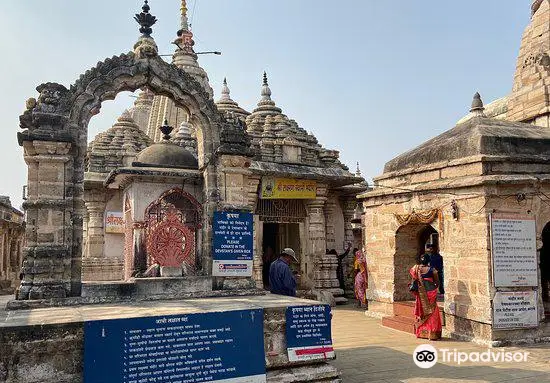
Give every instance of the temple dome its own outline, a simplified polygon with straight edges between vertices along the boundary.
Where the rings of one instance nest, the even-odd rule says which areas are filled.
[[[193,169],[198,169],[198,162],[194,155],[188,150],[174,143],[167,140],[163,140],[150,146],[143,150],[137,155],[136,159],[131,165],[135,167],[147,167],[170,168]]]
[[[113,126],[104,132],[98,134],[88,146],[87,161],[86,170],[90,172],[107,173],[120,167],[129,165],[129,163],[125,163],[125,158],[132,158],[139,152],[140,152],[153,142],[139,127],[135,122],[128,111],[125,111]]]

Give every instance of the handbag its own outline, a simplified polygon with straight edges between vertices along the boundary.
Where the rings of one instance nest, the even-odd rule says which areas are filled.
[[[419,281],[415,280],[408,284],[409,290],[411,292],[417,292],[418,290],[418,282]]]

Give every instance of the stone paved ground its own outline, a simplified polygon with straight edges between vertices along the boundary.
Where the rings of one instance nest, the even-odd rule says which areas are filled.
[[[333,312],[333,341],[337,354],[337,360],[330,362],[341,370],[343,383],[385,383],[394,382],[417,383],[469,382],[473,383],[496,382],[516,382],[535,383],[550,382],[550,344],[541,344],[525,347],[517,347],[495,348],[494,351],[528,351],[530,354],[526,363],[466,363],[459,365],[455,363],[439,363],[429,369],[422,369],[413,364],[412,353],[418,345],[428,343],[438,348],[456,349],[461,352],[486,351],[486,347],[466,342],[462,342],[446,339],[434,342],[417,339],[413,335],[382,327],[379,320],[365,316],[364,312],[351,305],[337,307]]]

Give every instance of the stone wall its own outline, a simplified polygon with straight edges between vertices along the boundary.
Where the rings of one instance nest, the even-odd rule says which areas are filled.
[[[84,322],[65,323],[62,319],[61,323],[16,325],[8,327],[4,323],[0,329],[0,382],[13,383],[76,383],[83,382]],[[288,358],[285,331],[285,312],[287,305],[317,304],[317,302],[300,300],[293,298],[283,298],[289,300],[283,303],[280,298],[274,299],[266,297],[246,297],[246,302],[255,302],[248,306],[257,308],[265,305],[264,312],[264,346],[268,382],[326,382],[340,382],[337,370],[323,361],[303,362],[290,362]],[[195,312],[200,305],[209,305],[208,300],[186,300],[181,302],[182,312],[188,313]],[[217,298],[218,304],[226,309],[245,309],[246,304],[230,298]],[[177,314],[172,305],[169,314]],[[28,312],[19,312],[23,316],[32,314]],[[59,310],[53,308],[44,310]],[[260,302],[260,306],[254,305]]]
[[[380,177],[380,181],[393,187],[410,189],[411,193],[400,189],[370,192],[363,201],[366,213],[364,221],[366,250],[369,275],[369,287],[367,291],[370,316],[384,316],[393,314],[392,302],[412,298],[406,289],[407,278],[406,270],[414,264],[412,253],[418,254],[422,251],[419,235],[422,231],[422,225],[401,225],[396,216],[406,217],[414,212],[422,214],[438,210],[429,225],[439,233],[440,252],[444,258],[445,296],[444,307],[447,333],[453,336],[497,345],[512,341],[520,341],[540,339],[548,336],[542,322],[544,313],[540,294],[542,286],[538,285],[540,328],[509,331],[497,331],[492,329],[492,300],[497,290],[493,285],[492,276],[490,223],[489,217],[490,213],[531,214],[536,216],[537,248],[541,247],[541,231],[550,220],[550,186],[544,180],[544,176],[534,172],[546,172],[545,164],[518,164],[496,161],[484,164],[449,167],[444,173],[444,168],[433,165],[428,169]],[[472,177],[478,172],[488,172],[500,175],[481,177]],[[520,177],[503,175],[514,170],[525,172]],[[449,180],[455,174],[455,180]],[[520,288],[510,290],[526,290]]]
[[[24,243],[24,225],[22,213],[18,212],[16,213],[6,197],[7,202],[5,206],[0,198],[0,294],[12,294],[14,290],[19,284],[19,274],[21,269],[22,257],[22,250]]]

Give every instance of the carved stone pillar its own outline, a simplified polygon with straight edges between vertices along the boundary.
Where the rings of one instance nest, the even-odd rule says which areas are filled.
[[[104,257],[104,245],[105,241],[104,236],[104,216],[106,204],[104,201],[89,201],[85,203],[88,215],[86,244],[84,256],[87,258],[100,258]]]
[[[262,264],[263,266],[262,256],[263,222],[260,220],[258,215],[254,215],[254,220],[253,265],[253,277],[257,288],[263,288]],[[260,176],[249,176],[248,179],[247,193],[248,197],[248,206],[252,212],[254,211],[258,200],[258,186],[260,182]]]
[[[334,287],[338,287],[338,282],[336,278],[336,264],[334,264],[334,275],[331,275],[331,271],[333,260],[326,255],[326,244],[325,217],[324,206],[327,199],[326,194],[326,187],[322,185],[317,185],[317,196],[315,200],[310,200],[306,201],[306,206],[308,213],[308,219],[309,227],[307,228],[309,249],[308,254],[311,258],[309,263],[314,265],[313,272],[313,285],[316,290],[327,289],[332,289],[333,285],[331,276],[335,278],[336,283]]]
[[[125,269],[125,275],[126,279],[130,278],[134,271],[145,271],[148,266],[147,262],[146,243],[146,238],[145,234],[146,222],[142,221],[134,221],[132,225],[133,233],[133,239],[132,262],[130,266]]]
[[[223,210],[244,208],[252,210],[253,207],[249,206],[249,193],[248,176],[252,174],[249,169],[250,161],[247,157],[242,156],[222,155],[218,169],[218,182],[220,193],[220,206]]]
[[[13,238],[15,229],[12,229],[8,231],[7,244],[7,249],[5,255],[5,268],[4,266],[6,279],[8,279],[11,277],[11,273],[12,261],[11,263],[12,256],[14,249],[14,243]]]
[[[5,256],[5,243],[6,229],[2,227],[1,229],[0,227],[0,278],[1,280],[4,276],[4,262]]]
[[[63,297],[80,294],[80,268],[72,257],[72,235],[73,225],[81,224],[78,217],[73,214],[73,199],[67,196],[66,184],[72,184],[73,157],[68,153],[71,149],[71,142],[33,141],[23,141],[25,161],[28,165],[28,198],[24,205],[27,214],[26,237],[26,244],[22,269],[23,277],[17,299],[35,299]]]
[[[250,205],[250,198],[248,178],[252,173],[249,169],[250,161],[248,157],[241,155],[233,155],[225,154],[221,156],[218,164],[217,183],[220,193],[220,198],[217,208],[222,211],[241,211],[245,210],[252,211],[254,207]],[[257,282],[254,281],[254,271],[252,276],[247,278],[239,277],[230,277],[216,278],[215,284],[216,288],[225,290],[242,289],[256,287]],[[209,271],[211,273],[211,265]]]
[[[354,216],[355,208],[357,206],[357,202],[354,197],[342,200],[342,207],[344,219],[344,235],[345,241],[352,244],[350,249],[357,248],[361,248],[362,244],[355,241],[351,220]],[[345,289],[351,292],[354,288],[354,283],[352,270],[354,265],[355,253],[354,255],[351,249],[349,255],[343,259],[343,268],[345,285]]]
[[[335,235],[335,226],[333,216],[336,210],[336,205],[337,201],[332,196],[327,199],[324,208],[326,227],[326,249],[337,249]]]

